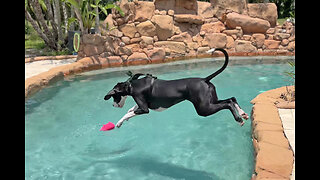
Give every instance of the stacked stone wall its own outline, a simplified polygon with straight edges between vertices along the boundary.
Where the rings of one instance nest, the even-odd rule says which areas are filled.
[[[144,1],[137,1],[129,2],[126,0],[122,0],[119,4],[125,14],[123,18],[115,9],[108,16],[101,27],[102,35],[92,34],[83,35],[82,38],[78,59],[92,56],[96,56],[116,61],[135,64],[135,61],[154,61],[172,58],[195,57],[200,56],[208,50],[212,48],[224,48],[228,51],[230,55],[247,55],[248,53],[252,55],[293,55],[295,50],[295,26],[290,22],[286,22],[282,25],[276,25],[277,15],[277,6],[273,3],[266,3],[244,4],[246,0],[237,0],[230,3],[229,0],[217,0],[209,2],[204,2],[192,0],[188,0],[183,3],[177,0],[155,0],[154,2]],[[106,29],[106,24],[108,24],[108,32]]]

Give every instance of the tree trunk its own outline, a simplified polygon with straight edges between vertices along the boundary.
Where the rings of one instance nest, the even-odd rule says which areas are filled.
[[[87,34],[87,31],[86,33],[84,28],[82,19],[79,9],[75,8],[74,7],[74,11],[79,22],[80,29],[82,33]]]
[[[50,41],[47,36],[43,33],[37,22],[33,19],[32,18],[29,12],[25,9],[25,16],[26,18],[31,24],[35,30],[44,41],[49,47],[50,45]]]
[[[37,20],[42,27],[43,28],[43,32],[46,36],[48,40],[48,46],[49,46],[53,49],[58,50],[58,48],[56,44],[54,39],[55,39],[53,35],[50,31],[45,21],[40,5],[38,1],[39,0],[31,0],[31,5],[32,3],[34,13],[37,19]]]
[[[53,1],[53,5],[54,19],[55,23],[60,27],[59,25],[61,24],[60,8],[59,1],[60,0],[53,0],[52,3]]]
[[[55,38],[58,37],[58,27],[54,20],[53,13],[53,9],[52,11],[50,0],[46,0],[43,2],[45,2],[47,9],[48,14],[47,12],[48,17],[46,17],[50,20],[53,32],[53,35]],[[54,39],[55,41],[57,40],[55,39]]]
[[[53,3],[54,20],[55,24],[56,23],[58,35],[58,40],[61,41],[57,43],[59,49],[61,48],[60,45],[60,43],[62,43],[64,39],[63,36],[61,26],[61,19],[60,10],[60,6],[59,4],[60,0],[54,0]]]
[[[75,15],[74,11],[74,8],[75,7],[71,6],[71,18],[74,18],[75,17],[74,13]],[[74,31],[75,30],[75,26],[74,23],[71,23],[70,28],[71,31]]]
[[[64,33],[67,34],[68,29],[67,25],[68,27],[68,17],[66,7],[65,2],[62,1],[61,4],[62,2],[62,7],[63,17],[64,27],[65,25]]]
[[[95,21],[95,33],[100,35],[101,33],[99,27],[100,24],[99,15],[98,7],[95,7],[95,14],[96,12]]]

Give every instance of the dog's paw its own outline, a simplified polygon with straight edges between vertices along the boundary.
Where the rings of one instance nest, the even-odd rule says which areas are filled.
[[[241,116],[243,118],[246,120],[250,118],[249,117],[247,113],[242,113]]]
[[[245,123],[244,121],[243,121],[238,124],[242,127]]]
[[[122,126],[123,122],[124,121],[118,121],[116,125],[117,128],[120,128]]]

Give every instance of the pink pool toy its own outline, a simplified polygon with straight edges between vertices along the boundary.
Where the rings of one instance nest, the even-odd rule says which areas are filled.
[[[108,131],[114,129],[115,126],[112,122],[108,122],[108,123],[102,126],[100,130],[101,131]]]

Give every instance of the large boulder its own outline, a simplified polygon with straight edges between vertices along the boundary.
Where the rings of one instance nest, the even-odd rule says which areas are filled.
[[[174,10],[175,2],[175,0],[154,0],[155,9],[157,9],[161,11],[161,10],[165,10],[167,11],[171,9],[172,10]]]
[[[207,2],[197,1],[198,8],[197,13],[197,14],[203,18],[212,18],[214,16],[213,5],[212,7],[211,3]]]
[[[277,6],[273,3],[249,3],[248,6],[248,15],[252,17],[255,17],[263,19],[269,21],[271,27],[275,27],[276,25],[278,16],[277,11]]]
[[[280,45],[281,41],[271,40],[265,40],[264,43],[265,48],[268,49],[278,49]]]
[[[184,41],[188,43],[188,42],[192,42],[192,38],[190,34],[187,32],[183,32],[177,35],[172,36],[170,39],[171,41],[184,42]]]
[[[151,21],[155,24],[157,36],[158,36],[159,40],[166,40],[173,35],[174,35],[174,26],[173,17],[168,15],[154,15]]]
[[[176,53],[183,54],[186,52],[186,47],[185,43],[181,42],[167,41],[157,41],[159,42],[155,42],[154,45],[156,47],[164,48],[170,50],[170,52]]]
[[[176,14],[196,14],[197,12],[197,0],[175,0],[175,8],[174,10]]]
[[[128,2],[128,0],[121,0],[120,3],[120,9],[124,12],[125,16],[129,16],[127,15],[135,13],[134,12],[134,8],[135,10],[134,5],[134,3],[132,2]]]
[[[149,59],[145,53],[135,52],[133,54],[129,56],[127,60],[128,62],[135,61],[145,61],[149,60]]]
[[[295,41],[291,41],[293,42],[289,42],[287,49],[290,51],[294,51],[295,49]]]
[[[265,35],[260,33],[255,33],[257,34],[253,34],[252,37],[252,44],[256,46],[258,48],[262,48],[263,45],[265,40]]]
[[[156,28],[152,22],[148,20],[146,21],[141,23],[136,26],[137,31],[141,34],[140,35],[144,36],[148,36],[152,37],[156,35]]]
[[[224,14],[227,9],[229,9],[240,14],[247,14],[247,4],[246,0],[210,0],[210,2],[213,6],[213,13],[219,18]]]
[[[270,24],[268,21],[258,18],[253,18],[249,16],[240,14],[233,12],[226,15],[226,23],[227,27],[231,28],[235,28],[238,26],[240,26],[244,32],[245,33],[264,33],[270,28]]]
[[[90,44],[88,44],[83,47],[83,51],[87,57],[88,56],[99,55],[105,51],[105,47],[103,45],[99,46]]]
[[[142,21],[150,20],[154,13],[155,7],[154,3],[153,2],[143,1],[137,1],[135,7],[135,16],[134,20],[137,21],[144,22]]]
[[[220,21],[216,21],[218,22],[208,23],[206,23],[201,26],[200,32],[203,31],[206,33],[219,33],[226,29],[224,24]]]
[[[109,14],[104,21],[102,25],[102,28],[99,29],[101,29],[101,33],[104,35],[108,34],[108,30],[114,27],[115,27],[112,16],[112,14]]]
[[[154,0],[155,8],[155,9],[162,10],[166,10],[166,11],[170,10],[174,10],[175,14],[192,14],[196,15],[197,13],[198,8],[197,5],[197,0]]]
[[[250,41],[240,40],[236,40],[235,43],[235,51],[238,52],[257,52],[257,48],[256,47],[252,45]]]
[[[151,60],[155,61],[164,60],[165,58],[165,52],[164,48],[155,48],[147,52],[148,56],[150,59]]]
[[[183,14],[176,14],[178,15],[174,15],[174,20],[177,22],[183,23],[198,24],[202,24],[204,23],[204,19],[200,16],[199,15]]]
[[[141,48],[146,47],[149,45],[153,45],[154,41],[153,37],[143,36],[141,38],[140,44],[139,42]]]
[[[126,24],[119,27],[119,28],[124,35],[129,37],[132,38],[133,38],[135,34],[137,31],[135,26],[134,23],[129,23],[131,24]]]
[[[204,40],[202,44],[203,45],[205,44],[203,43],[207,43],[210,48],[224,48],[226,46],[227,42],[227,35],[223,33],[206,33],[205,38],[204,36]]]

